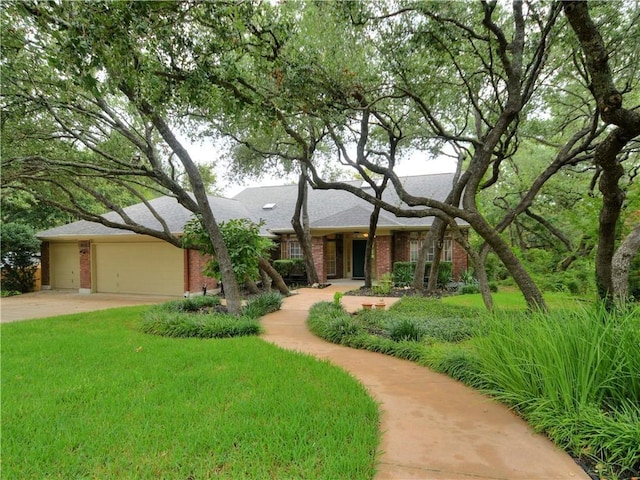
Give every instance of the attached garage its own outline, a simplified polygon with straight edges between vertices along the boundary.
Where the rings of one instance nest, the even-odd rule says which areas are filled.
[[[91,246],[94,253],[94,279],[95,291],[101,293],[128,293],[133,294],[180,295],[184,294],[184,251],[168,243],[167,242],[137,242],[95,243]]]
[[[55,289],[79,289],[80,285],[80,266],[77,241],[70,243],[56,243],[51,245],[50,254],[50,275],[51,287]]]

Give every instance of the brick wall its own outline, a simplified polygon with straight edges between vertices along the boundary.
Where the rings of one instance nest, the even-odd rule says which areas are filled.
[[[185,249],[185,284],[184,291],[193,294],[198,294],[203,292],[203,285],[206,285],[208,293],[209,292],[218,288],[218,282],[213,278],[204,276],[202,273],[208,260],[209,256],[202,255],[199,251],[195,250]]]
[[[400,261],[404,262],[409,261],[410,257],[410,253],[409,232],[396,232],[394,235],[394,253],[393,262]]]
[[[91,293],[92,286],[91,283],[91,245],[90,241],[79,241],[78,243],[80,262],[80,289],[81,293]]]
[[[468,269],[468,255],[460,244],[453,240],[453,250],[452,254],[453,258],[453,278],[456,282],[460,278],[460,274],[464,271]],[[465,232],[465,236],[468,234]]]
[[[311,241],[312,243],[312,253],[320,284],[321,283],[326,283],[327,279],[325,264],[325,255],[324,251],[325,241],[324,237],[312,237]]]
[[[375,240],[376,248],[376,271],[378,277],[386,273],[390,273],[392,270],[393,257],[392,259],[392,250],[393,244],[391,236],[388,235],[384,236],[376,236]]]

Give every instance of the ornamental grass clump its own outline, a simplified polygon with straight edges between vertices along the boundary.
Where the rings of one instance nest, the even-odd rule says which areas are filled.
[[[607,313],[603,307],[591,310],[503,317],[496,317],[486,325],[487,336],[476,339],[482,386],[493,395],[516,408],[536,428],[544,431],[559,445],[590,461],[601,469],[604,475],[623,477],[640,471],[640,359],[637,349],[640,344],[640,309],[623,313]]]
[[[211,296],[192,297],[169,302],[149,308],[143,316],[141,328],[143,332],[170,337],[223,338],[260,334],[262,330],[257,319],[269,313],[277,310],[281,307],[283,296],[276,292],[267,292],[251,300],[243,309],[243,315],[239,317],[220,312],[210,310],[220,306],[220,301],[217,297]]]

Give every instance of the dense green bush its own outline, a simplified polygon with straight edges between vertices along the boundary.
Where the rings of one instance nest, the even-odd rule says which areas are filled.
[[[167,302],[149,308],[144,314],[141,328],[143,332],[158,335],[173,337],[222,338],[249,335],[256,335],[262,332],[258,319],[263,316],[280,308],[283,298],[278,292],[266,292],[250,300],[243,309],[243,314],[240,318],[221,312],[210,312],[221,304],[219,298],[214,296],[198,296]]]
[[[217,306],[221,304],[219,297],[215,296],[193,296],[182,299],[166,302],[160,305],[163,310],[174,312],[199,312],[207,308]]]
[[[406,317],[391,325],[390,334],[391,339],[395,341],[412,341],[419,342],[424,335],[424,333],[418,324],[413,320]]]
[[[546,315],[500,316],[487,324],[488,333],[485,337],[475,339],[482,373],[483,386],[493,395],[516,408],[538,429],[544,430],[557,444],[602,466],[604,475],[627,475],[640,471],[640,364],[638,349],[640,343],[640,309],[622,314],[609,314],[603,308],[590,311],[565,312]]]
[[[227,314],[202,314],[173,312],[152,307],[144,314],[141,330],[146,333],[170,337],[222,338],[249,335],[258,335],[261,331],[261,327],[256,319],[245,317],[238,318]]]
[[[300,276],[306,276],[306,269],[305,264],[303,259],[280,259],[273,262],[274,269],[283,277]]]
[[[242,315],[250,318],[257,319],[263,316],[276,311],[280,309],[283,301],[283,295],[276,291],[268,291],[270,292],[265,292],[249,300],[242,310]]]
[[[413,262],[394,262],[392,272],[393,281],[396,286],[401,287],[410,285],[412,283],[416,264]],[[443,287],[452,280],[453,267],[451,262],[440,262],[438,270],[438,286]],[[431,268],[431,262],[426,262],[425,267],[425,275],[422,283],[428,282]]]
[[[22,293],[30,292],[34,290],[38,259],[40,252],[40,241],[36,238],[35,233],[30,226],[20,223],[1,223],[0,228],[0,236],[2,240],[0,244],[0,262],[2,281],[2,290],[9,292],[15,291]]]

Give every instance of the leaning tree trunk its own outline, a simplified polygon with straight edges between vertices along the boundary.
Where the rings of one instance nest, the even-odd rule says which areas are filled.
[[[290,296],[290,291],[279,273],[273,267],[267,259],[261,257],[259,260],[259,268],[265,272],[273,281],[273,283],[280,293],[286,296]]]
[[[307,175],[303,166],[303,172],[299,175],[298,192],[295,209],[291,222],[301,247],[306,270],[307,280],[310,285],[319,283],[319,278],[313,258],[312,245],[309,224],[309,220],[307,208],[308,190]]]
[[[256,284],[251,278],[247,277],[246,277],[244,281],[245,286],[249,292],[249,293],[254,294],[259,294],[260,292]]]
[[[370,221],[367,241],[365,249],[365,253],[364,272],[365,276],[364,287],[371,288],[373,281],[372,276],[373,264],[372,266],[373,249],[379,216],[380,211],[380,207],[376,205],[370,217]]]
[[[604,123],[618,126],[596,149],[594,156],[594,163],[602,169],[599,188],[603,195],[603,204],[600,215],[598,246],[596,257],[596,279],[598,291],[608,308],[612,308],[614,304],[614,288],[612,276],[613,269],[612,264],[615,251],[616,231],[625,192],[620,188],[618,183],[624,171],[617,157],[627,143],[640,134],[640,115],[637,111],[623,108],[623,96],[615,87],[611,70],[608,62],[611,54],[607,49],[598,28],[591,18],[588,3],[579,1],[563,2],[564,12],[572,29],[578,39],[585,58],[585,64],[591,80],[589,88],[597,104],[598,111]]]
[[[614,296],[618,305],[624,305],[628,299],[629,277],[629,272],[632,260],[637,255],[640,248],[640,224],[638,224],[620,245],[613,257],[612,264],[612,280]]]

